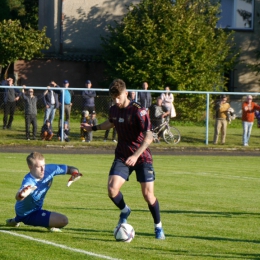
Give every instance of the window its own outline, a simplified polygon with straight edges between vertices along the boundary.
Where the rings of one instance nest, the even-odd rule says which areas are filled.
[[[248,30],[252,30],[253,28],[253,24],[254,4],[254,0],[220,0],[221,8],[220,19],[218,22],[217,27],[222,28],[239,29]]]

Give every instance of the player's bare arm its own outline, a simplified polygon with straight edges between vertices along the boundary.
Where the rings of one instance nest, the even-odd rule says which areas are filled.
[[[92,126],[86,123],[81,123],[81,128],[84,129],[89,132],[91,131],[102,130],[107,130],[114,127],[114,124],[112,123],[108,120],[98,125],[94,126]]]
[[[142,143],[138,149],[135,152],[132,156],[128,157],[125,163],[128,166],[134,166],[139,157],[149,146],[153,141],[153,136],[151,131],[148,131],[144,133],[144,139]]]

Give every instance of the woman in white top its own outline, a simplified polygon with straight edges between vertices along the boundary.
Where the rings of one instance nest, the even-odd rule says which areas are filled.
[[[171,118],[176,117],[176,113],[174,105],[173,106],[174,97],[172,93],[170,93],[170,89],[167,85],[167,87],[165,87],[165,92],[161,94],[162,104],[164,106],[168,107],[170,110],[171,111],[170,116]]]

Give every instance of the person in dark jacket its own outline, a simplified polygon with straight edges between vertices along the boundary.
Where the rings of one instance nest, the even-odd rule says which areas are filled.
[[[86,110],[91,114],[95,111],[95,102],[96,92],[92,90],[90,90],[92,86],[91,81],[89,80],[87,80],[85,84],[85,85],[87,89],[83,91],[82,90],[83,106],[83,111]]]
[[[34,91],[31,87],[29,90],[29,94],[27,95],[25,94],[25,90],[26,86],[23,86],[22,93],[25,105],[25,119],[26,135],[26,139],[29,140],[30,140],[30,126],[32,123],[33,129],[33,140],[36,140],[37,138],[37,104],[38,100],[42,98],[48,93],[48,88],[43,94],[37,95],[39,96],[34,96]]]
[[[49,120],[51,124],[52,125],[53,125],[53,121],[55,116],[56,110],[59,106],[58,94],[53,90],[49,89],[47,94],[45,95],[43,100],[45,105],[45,109],[44,122],[44,124],[46,120]],[[51,81],[49,85],[49,86],[53,88],[55,86]]]
[[[3,125],[3,129],[11,129],[12,124],[16,107],[16,101],[18,101],[21,95],[21,91],[18,89],[13,88],[9,88],[9,86],[14,86],[13,85],[13,79],[11,78],[9,78],[1,84],[6,85],[8,86],[8,87],[4,89],[4,110]]]
[[[143,107],[148,111],[150,106],[152,105],[152,99],[151,94],[152,93],[148,92],[148,84],[147,82],[143,82],[142,87],[143,91],[138,93],[138,101],[141,105]]]

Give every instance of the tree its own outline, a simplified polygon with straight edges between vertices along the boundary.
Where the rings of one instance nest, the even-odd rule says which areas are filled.
[[[29,60],[36,56],[42,56],[41,50],[49,48],[50,44],[50,39],[46,35],[46,28],[40,31],[30,28],[31,27],[26,28],[22,28],[21,24],[19,20],[7,20],[9,21],[3,20],[5,21],[0,22],[0,67],[7,67],[5,74],[6,78],[10,64],[20,59]]]
[[[119,77],[124,79],[129,86],[133,87],[140,86],[142,81],[148,81],[152,89],[162,89],[167,85],[171,86],[171,89],[182,90],[212,91],[214,90],[225,89],[225,79],[223,75],[233,66],[237,54],[234,50],[233,32],[216,29],[218,11],[220,6],[211,4],[210,0],[180,0],[176,1],[166,0],[143,0],[137,5],[129,5],[128,12],[121,22],[115,22],[115,26],[108,26],[109,35],[102,38],[102,43],[107,70],[106,71],[109,79]],[[202,103],[205,107],[205,101],[200,99],[206,96],[191,95],[188,102],[196,102],[200,110]],[[185,118],[187,113],[182,113]],[[193,111],[193,115],[196,115],[196,111]]]
[[[38,29],[38,0],[0,0],[0,21],[12,19],[10,20],[20,20],[23,28],[24,27],[31,25],[29,26],[35,29]]]

